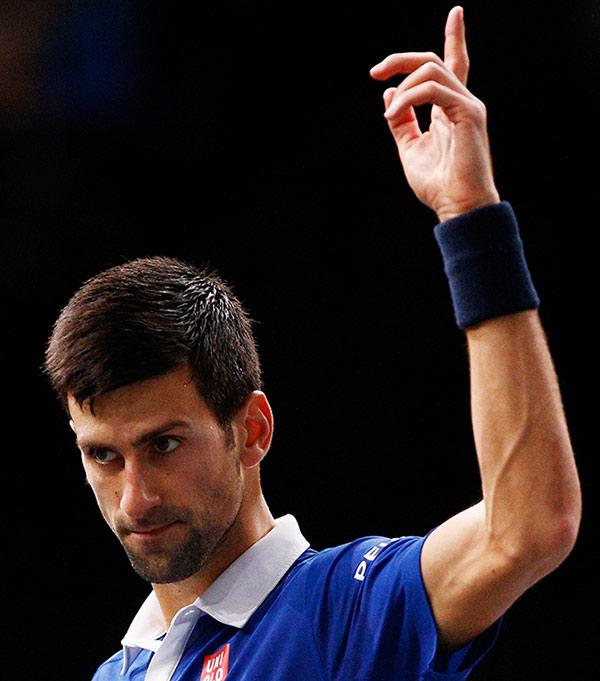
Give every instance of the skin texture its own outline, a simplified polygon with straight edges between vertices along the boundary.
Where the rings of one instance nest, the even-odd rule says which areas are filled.
[[[96,398],[93,415],[86,403],[80,406],[70,397],[71,424],[77,438],[87,479],[93,491],[102,515],[123,546],[135,570],[153,584],[167,622],[180,608],[196,599],[232,561],[275,526],[261,492],[258,465],[268,450],[272,438],[273,418],[266,396],[260,391],[253,392],[233,420],[234,443],[230,445],[224,432],[196,389],[186,366],[164,375],[128,385]]]
[[[422,570],[443,646],[452,649],[484,631],[531,585],[557,567],[571,551],[577,536],[581,513],[580,487],[556,377],[537,310],[530,310],[485,321],[466,330],[470,367],[472,420],[484,500],[441,524],[426,540],[422,555]],[[446,23],[444,59],[431,52],[391,54],[370,70],[372,78],[384,81],[399,75],[406,76],[399,85],[384,90],[385,116],[408,181],[418,198],[444,221],[470,210],[500,201],[494,182],[484,105],[465,87],[469,68],[462,7],[451,9]],[[432,104],[430,129],[421,132],[415,113],[415,106]]]

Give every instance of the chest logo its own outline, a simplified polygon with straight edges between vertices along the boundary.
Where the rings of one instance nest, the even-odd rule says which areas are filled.
[[[222,681],[227,677],[229,664],[229,658],[230,644],[228,643],[216,652],[210,655],[205,656],[201,674],[200,681]]]
[[[371,562],[374,561],[381,549],[387,546],[392,542],[400,538],[393,538],[388,541],[379,543],[371,548],[368,552],[363,555],[363,559],[358,566],[354,574],[354,578],[358,581],[364,581],[368,565],[367,561]]]

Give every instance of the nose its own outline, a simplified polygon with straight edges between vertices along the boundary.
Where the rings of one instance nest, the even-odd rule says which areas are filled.
[[[123,472],[123,485],[120,503],[120,510],[133,521],[147,517],[153,509],[160,506],[162,501],[156,478],[156,472],[151,471],[149,467],[134,459],[126,461]]]

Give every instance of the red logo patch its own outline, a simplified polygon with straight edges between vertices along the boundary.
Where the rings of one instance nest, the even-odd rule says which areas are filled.
[[[226,677],[228,673],[230,644],[229,643],[213,654],[205,656],[200,681],[223,681]]]

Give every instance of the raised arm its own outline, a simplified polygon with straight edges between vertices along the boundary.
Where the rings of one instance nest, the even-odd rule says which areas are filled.
[[[511,206],[501,202],[494,183],[488,139],[485,106],[466,89],[468,63],[462,7],[454,7],[447,18],[444,60],[432,53],[393,54],[371,69],[371,76],[381,81],[400,74],[408,74],[400,84],[384,91],[385,116],[397,147],[406,177],[418,198],[435,211],[441,223],[436,230],[450,283],[457,320],[466,333],[470,365],[472,421],[484,500],[440,525],[428,537],[423,548],[422,570],[442,642],[449,647],[460,645],[485,630],[530,586],[557,567],[571,551],[577,535],[581,510],[580,489],[558,383],[537,310],[537,298],[527,271]],[[433,104],[429,131],[420,131],[413,107]]]

